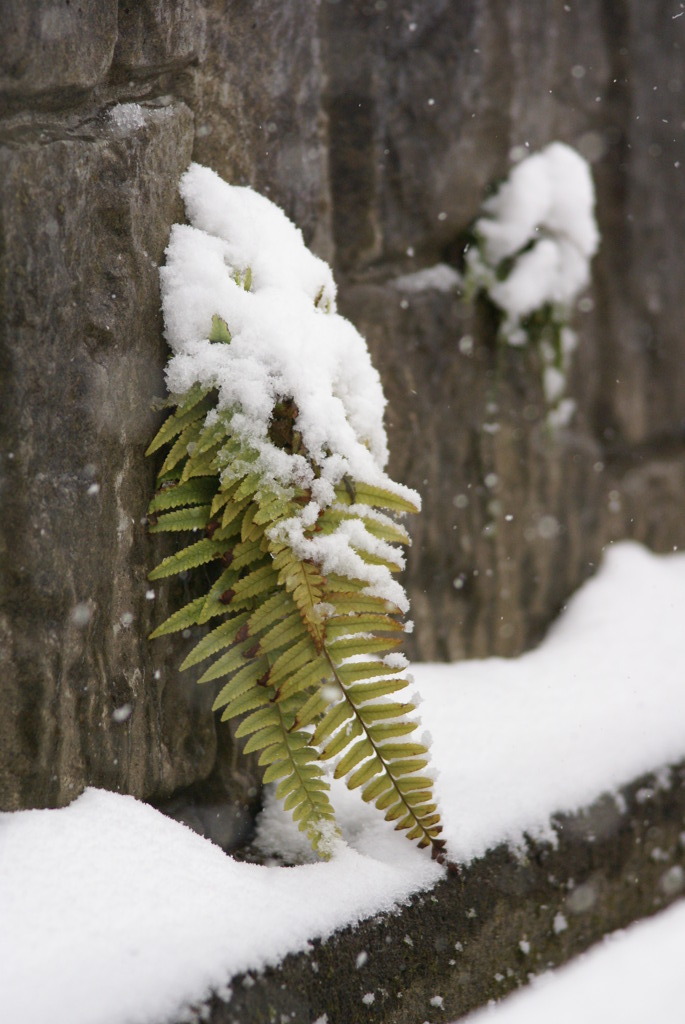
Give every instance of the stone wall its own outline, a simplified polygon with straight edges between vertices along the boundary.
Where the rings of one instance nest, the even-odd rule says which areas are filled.
[[[145,640],[152,624],[183,599],[184,583],[150,589],[145,577],[163,545],[146,534],[144,516],[155,468],[142,455],[158,421],[164,358],[157,275],[170,224],[182,216],[175,185],[192,156],[236,183],[253,185],[285,208],[314,249],[336,266],[342,308],[367,336],[386,387],[394,475],[423,491],[426,511],[415,523],[407,580],[417,625],[412,652],[423,659],[517,653],[536,641],[573,591],[594,570],[608,541],[631,535],[664,552],[683,544],[685,349],[678,298],[684,293],[683,233],[682,36],[685,26],[661,4],[590,2],[563,6],[538,0],[396,3],[253,0],[7,0],[0,8],[0,397],[1,593],[0,808],[64,805],[86,785],[98,785],[164,803],[229,846],[243,838],[257,794],[253,767],[240,768],[225,729],[218,740],[207,693],[176,671],[180,645]],[[553,436],[547,431],[535,359],[527,352],[496,350],[492,325],[481,310],[465,307],[457,291],[407,290],[406,275],[439,262],[458,262],[465,233],[491,183],[506,173],[512,145],[537,149],[556,138],[578,147],[593,163],[603,244],[594,264],[591,308],[578,316],[579,345],[570,387],[580,409],[569,430]]]

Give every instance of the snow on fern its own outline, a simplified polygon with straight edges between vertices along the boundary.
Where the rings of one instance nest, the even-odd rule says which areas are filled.
[[[165,335],[174,354],[167,367],[167,385],[171,393],[185,393],[196,382],[219,390],[218,408],[231,413],[231,431],[259,452],[258,470],[274,485],[311,490],[312,502],[289,527],[289,542],[299,542],[300,557],[310,557],[336,572],[362,576],[376,592],[406,610],[406,598],[386,568],[364,564],[349,546],[346,525],[329,537],[304,541],[300,535],[321,509],[334,503],[336,486],[349,479],[388,489],[412,505],[421,506],[417,493],[391,480],[384,471],[389,454],[383,420],[385,401],[379,376],[372,365],[365,341],[351,323],[335,312],[336,287],[329,266],[306,249],[301,233],[278,207],[250,188],[229,185],[209,169],[193,163],[180,182],[190,225],[174,225],[161,274]],[[296,412],[295,427],[301,438],[304,455],[287,452],[270,438],[274,410],[279,402],[292,402]],[[214,315],[225,321],[231,336],[231,345],[217,345],[209,341]],[[368,535],[367,547],[373,554],[380,543]]]
[[[568,323],[575,301],[590,282],[590,262],[599,245],[599,233],[594,215],[595,193],[589,165],[579,153],[563,143],[556,142],[520,161],[497,191],[483,205],[483,212],[474,225],[475,242],[466,253],[465,287],[473,294],[484,293],[501,313],[500,336],[509,345],[525,345],[530,339],[539,342],[543,363],[543,386],[552,422],[565,423],[574,409],[571,400],[563,398],[569,359],[577,340]]]

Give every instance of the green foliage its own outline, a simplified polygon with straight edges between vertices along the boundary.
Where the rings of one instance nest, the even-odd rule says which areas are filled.
[[[258,469],[257,454],[230,433],[228,416],[216,413],[217,394],[195,387],[186,395],[169,399],[172,410],[147,451],[166,450],[157,492],[149,505],[152,532],[189,531],[189,540],[149,575],[154,580],[208,565],[215,577],[207,592],[170,616],[151,634],[154,638],[220,618],[195,646],[180,667],[205,666],[199,681],[219,683],[214,706],[225,720],[240,719],[235,735],[245,740],[244,751],[258,753],[265,783],[277,782],[277,795],[319,853],[328,857],[337,830],[324,763],[334,761],[333,775],[360,791],[363,801],[374,803],[387,819],[442,862],[444,845],[430,777],[420,774],[428,764],[427,748],[413,737],[418,724],[409,717],[415,706],[402,697],[410,682],[386,656],[400,644],[405,630],[398,607],[370,592],[366,580],[323,572],[320,563],[299,557],[278,526],[298,515],[309,499],[307,492],[276,490]],[[357,518],[372,537],[390,544],[408,543],[407,532],[386,513],[415,511],[411,502],[391,491],[344,478],[332,505],[320,510],[304,539],[333,533],[345,519]],[[270,438],[288,453],[306,454],[296,429],[292,401],[275,406]],[[228,326],[215,316],[210,340],[230,344]],[[362,557],[396,571],[397,563],[355,548]]]

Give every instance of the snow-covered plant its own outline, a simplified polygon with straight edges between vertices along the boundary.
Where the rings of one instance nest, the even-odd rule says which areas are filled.
[[[590,281],[590,260],[598,248],[599,234],[594,214],[595,196],[589,165],[578,152],[564,144],[556,141],[539,152],[520,160],[497,190],[483,205],[483,212],[473,225],[473,241],[465,252],[465,289],[467,297],[486,296],[498,311],[500,340],[515,347],[531,342],[538,346],[543,368],[543,388],[548,405],[550,423],[563,425],[573,413],[574,402],[563,396],[569,360],[578,339],[568,324],[577,298]]]
[[[174,225],[161,275],[166,335],[173,352],[167,368],[170,413],[147,451],[167,450],[149,512],[151,531],[200,532],[150,573],[153,580],[205,566],[215,571],[207,592],[170,616],[152,635],[159,636],[211,622],[214,627],[200,639],[181,667],[209,662],[199,682],[221,681],[214,705],[226,720],[241,717],[235,734],[246,739],[244,752],[258,751],[266,783],[277,782],[277,794],[321,855],[328,856],[337,831],[323,761],[335,764],[334,773],[388,818],[442,862],[444,849],[425,743],[416,740],[415,704],[405,699],[407,660],[396,651],[403,639],[408,602],[402,586],[392,577],[404,566],[399,546],[410,539],[394,515],[418,511],[419,496],[384,473],[388,453],[382,418],[385,400],[363,338],[335,309],[335,287],[329,267],[306,249],[300,232],[273,203],[249,189],[229,186],[210,170],[193,164],[180,181],[190,225]]]

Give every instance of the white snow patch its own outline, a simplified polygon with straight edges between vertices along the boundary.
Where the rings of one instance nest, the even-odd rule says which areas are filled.
[[[180,1017],[183,1007],[207,997],[211,989],[227,985],[234,974],[279,962],[288,952],[306,949],[311,940],[402,903],[411,893],[434,886],[443,871],[341,782],[333,781],[332,796],[343,835],[330,862],[306,863],[288,869],[239,863],[182,825],[130,797],[90,789],[67,808],[0,814],[0,1007],[5,1018],[29,1024],[138,1024]],[[580,590],[539,648],[520,658],[414,666],[423,697],[422,716],[432,735],[437,784],[450,856],[465,863],[501,843],[522,844],[526,835],[554,838],[550,816],[579,809],[647,772],[658,772],[655,788],[669,781],[662,767],[685,757],[685,689],[681,683],[685,649],[681,612],[685,599],[685,554],[657,556],[630,542],[611,547],[601,571]],[[294,825],[271,796],[260,829],[280,854],[290,841],[294,859],[309,849]],[[685,887],[685,872],[676,864],[665,871],[659,886],[670,898]],[[682,978],[679,961],[672,978]],[[546,1020],[566,1020],[552,1012]]]
[[[439,263],[433,266],[419,270],[410,274],[400,276],[394,279],[391,283],[397,290],[412,293],[418,293],[430,290],[434,290],[442,292],[449,292],[459,288],[462,282],[461,275],[452,267],[443,263]]]
[[[483,206],[484,215],[476,221],[475,230],[482,243],[467,252],[467,267],[506,316],[505,334],[514,332],[524,317],[548,303],[554,306],[569,307],[589,282],[589,263],[599,244],[599,234],[594,215],[595,194],[589,165],[579,153],[563,143],[554,142],[541,151],[524,159],[513,168],[508,178]],[[513,260],[513,265],[502,281],[497,272],[505,260]]]
[[[599,245],[599,233],[594,215],[595,193],[589,164],[576,150],[556,141],[539,152],[520,160],[494,195],[483,204],[483,215],[474,224],[476,243],[465,252],[465,287],[468,294],[484,292],[501,312],[500,337],[511,346],[523,346],[535,336],[543,362],[543,389],[548,406],[548,422],[555,430],[568,424],[575,410],[575,402],[563,397],[569,361],[578,339],[567,323],[577,297],[590,282],[590,262]],[[534,336],[527,320],[534,313],[544,313],[544,320],[536,324]]]
[[[561,912],[557,912],[553,920],[553,928],[554,934],[560,934],[568,929],[568,922],[565,916]]]
[[[116,127],[122,130],[131,131],[144,127],[146,120],[146,110],[140,105],[136,103],[123,103],[113,106],[109,111],[109,117]]]

